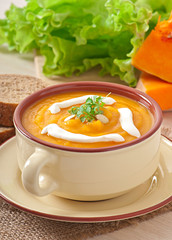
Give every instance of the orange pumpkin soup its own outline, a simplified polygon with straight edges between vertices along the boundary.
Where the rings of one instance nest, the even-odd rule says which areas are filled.
[[[26,110],[23,115],[22,122],[25,129],[33,135],[38,138],[48,142],[60,145],[81,148],[97,148],[111,146],[128,142],[140,137],[148,131],[152,126],[153,122],[153,118],[148,109],[139,103],[131,99],[121,96],[113,94],[109,94],[100,92],[73,92],[69,93],[64,93],[48,97],[37,102]]]

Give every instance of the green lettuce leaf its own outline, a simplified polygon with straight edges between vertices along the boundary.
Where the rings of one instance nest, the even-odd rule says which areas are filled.
[[[75,0],[27,0],[27,5],[21,9],[12,4],[10,8],[6,13],[6,18],[0,20],[0,44],[7,43],[10,50],[16,50],[21,53],[31,51],[36,48],[45,59],[43,69],[43,73],[48,76],[59,75],[71,76],[73,74],[78,75],[88,70],[97,66],[101,67],[99,74],[102,76],[108,74],[114,76],[118,76],[130,86],[135,86],[137,82],[134,69],[131,64],[131,59],[137,50],[141,45],[146,35],[154,26],[160,13],[163,17],[167,17],[172,7],[172,3],[166,0],[162,1],[146,0]]]

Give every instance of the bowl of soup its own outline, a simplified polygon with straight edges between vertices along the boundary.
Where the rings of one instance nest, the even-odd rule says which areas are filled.
[[[23,100],[18,106],[14,114],[14,122],[16,130],[18,164],[21,171],[21,180],[25,189],[33,194],[37,196],[44,196],[50,194],[54,194],[58,196],[75,200],[88,201],[102,200],[112,198],[124,194],[148,180],[154,173],[158,167],[159,161],[160,129],[162,121],[162,114],[159,105],[151,98],[147,95],[135,89],[125,86],[117,84],[104,82],[91,82],[77,82],[67,83],[51,86],[35,93]]]

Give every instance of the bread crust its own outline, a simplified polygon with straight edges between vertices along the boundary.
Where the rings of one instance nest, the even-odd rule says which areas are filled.
[[[13,116],[15,109],[20,102],[26,97],[33,93],[46,87],[50,85],[38,78],[26,75],[8,74],[3,74],[1,75],[0,76],[0,125],[10,127],[8,126],[13,126]]]
[[[13,126],[13,116],[15,109],[17,106],[17,104],[6,103],[4,102],[0,102],[0,125],[9,127],[12,126]]]
[[[10,138],[15,135],[15,131],[14,127],[4,127],[0,126],[0,145]]]

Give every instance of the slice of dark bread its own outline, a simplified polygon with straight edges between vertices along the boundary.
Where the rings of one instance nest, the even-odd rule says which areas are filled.
[[[20,102],[22,100],[26,97],[35,92],[48,86],[49,84],[44,81],[44,82],[40,79],[35,77],[23,75],[9,74],[3,74],[1,75],[0,76],[0,125],[8,127],[13,125],[13,114],[15,109]]]
[[[4,127],[0,126],[0,145],[11,137],[15,135],[15,131],[14,127]]]

